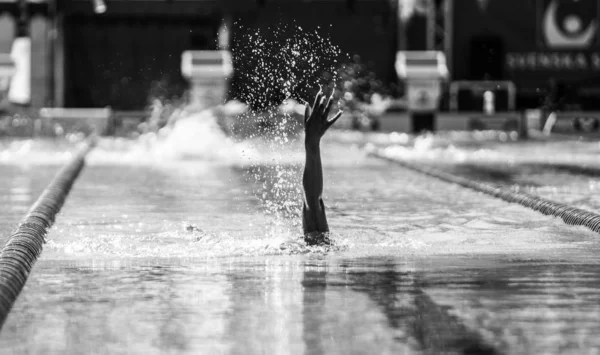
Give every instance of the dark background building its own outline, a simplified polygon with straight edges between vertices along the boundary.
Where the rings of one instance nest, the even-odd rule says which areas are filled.
[[[111,107],[116,110],[143,110],[154,97],[165,99],[183,96],[187,86],[180,69],[182,51],[193,49],[216,49],[219,29],[224,20],[231,33],[230,49],[234,52],[234,64],[239,68],[252,61],[247,55],[235,63],[235,55],[251,47],[246,35],[256,29],[266,35],[274,46],[286,39],[285,35],[271,33],[279,24],[296,25],[308,32],[316,30],[341,49],[337,63],[358,61],[393,94],[402,95],[402,90],[394,90],[398,80],[393,67],[397,50],[445,50],[452,80],[511,80],[518,89],[517,108],[536,107],[543,103],[550,77],[560,81],[584,109],[594,109],[600,106],[596,98],[600,92],[600,0],[452,0],[418,1],[433,7],[418,12],[406,22],[399,21],[397,0],[107,0],[105,13],[94,12],[101,0],[46,0],[32,1],[0,0],[0,52],[8,52],[15,35],[26,34],[32,39],[32,107],[53,106],[64,107]],[[573,25],[572,14],[579,18],[579,29],[595,28],[594,38],[588,43],[573,47],[549,42],[545,35],[544,20],[553,3],[557,10],[552,13],[559,32]],[[253,85],[237,72],[232,79],[232,96],[244,98],[239,89]],[[274,94],[266,97],[266,104],[279,100],[281,95]],[[575,30],[571,38],[578,38]]]
[[[393,68],[397,46],[397,2],[389,0],[180,0],[108,0],[105,13],[95,13],[95,2],[91,0],[50,0],[37,2],[28,2],[26,6],[27,29],[32,39],[32,87],[34,99],[31,106],[100,107],[109,106],[116,110],[140,110],[146,107],[152,97],[168,98],[181,96],[188,85],[181,75],[181,54],[184,50],[203,49],[216,49],[218,32],[224,18],[231,33],[231,50],[239,50],[238,41],[244,39],[243,33],[254,28],[263,30],[281,23],[294,23],[308,31],[318,29],[341,49],[340,64],[358,54],[363,64],[385,83],[392,83],[397,80]],[[0,28],[18,27],[22,6],[17,2],[0,2]],[[9,52],[14,33],[0,33],[0,51]],[[245,86],[243,78],[234,77],[232,82]]]

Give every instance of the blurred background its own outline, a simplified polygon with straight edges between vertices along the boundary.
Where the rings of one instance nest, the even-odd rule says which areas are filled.
[[[280,104],[288,96],[298,99],[310,93],[316,81],[301,76],[318,75],[321,82],[352,78],[343,89],[352,93],[352,100],[373,104],[373,94],[396,101],[390,111],[402,111],[405,86],[395,67],[398,51],[438,51],[444,54],[449,74],[442,87],[439,111],[483,111],[485,91],[493,93],[494,112],[514,112],[528,109],[597,110],[600,103],[596,98],[600,84],[600,43],[597,35],[599,2],[595,0],[212,0],[0,0],[0,66],[30,66],[26,88],[15,89],[22,95],[10,100],[7,75],[0,69],[0,92],[0,111],[35,116],[41,107],[108,108],[121,115],[144,118],[156,100],[172,102],[184,101],[189,82],[181,74],[181,55],[184,51],[228,49],[233,53],[233,74],[228,80],[227,98],[240,100],[259,110]],[[280,80],[261,75],[262,95],[260,100],[254,99],[247,89],[256,84],[249,72],[274,69],[283,61],[271,52],[254,53],[256,43],[268,43],[276,53],[290,38],[301,36],[315,44],[315,37],[324,38],[337,50],[318,53],[320,70],[294,77],[297,82],[306,79],[306,85],[297,85],[287,96]],[[29,39],[21,46],[16,39]],[[260,32],[260,41],[253,35]]]

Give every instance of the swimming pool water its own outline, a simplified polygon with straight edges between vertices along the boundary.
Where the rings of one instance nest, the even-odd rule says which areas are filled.
[[[301,143],[295,140],[274,143],[258,140],[218,143],[199,153],[176,141],[164,145],[106,139],[88,156],[87,164],[51,230],[44,251],[0,334],[0,353],[208,353],[213,354],[296,353],[463,353],[477,348],[482,353],[591,353],[600,347],[595,335],[599,329],[597,256],[600,244],[596,233],[566,225],[559,220],[368,157],[358,145],[366,140],[385,145],[381,137],[334,132],[324,143],[325,201],[335,244],[332,248],[308,248],[299,243],[299,179],[302,164]],[[416,145],[413,139],[402,144],[404,154],[457,172],[547,194],[550,198],[572,197],[575,202],[590,191],[594,177],[571,174],[572,180],[551,172],[546,175],[521,174],[537,184],[522,184],[516,179],[502,181],[459,166],[466,161],[474,166],[500,170],[507,165],[520,172],[509,160],[524,150],[513,143],[492,139],[450,146],[441,134]],[[7,235],[61,165],[69,159],[70,144],[34,141],[14,142],[1,164],[2,199],[9,202],[0,205],[2,237]],[[448,160],[458,150],[466,160]],[[563,150],[560,142],[546,149]],[[434,158],[423,159],[424,151]]]

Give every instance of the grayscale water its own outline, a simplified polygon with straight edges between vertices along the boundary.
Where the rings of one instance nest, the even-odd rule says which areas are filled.
[[[268,142],[259,139],[236,142],[190,129],[164,141],[148,137],[134,141],[104,138],[93,152],[47,239],[44,250],[0,335],[0,354],[132,354],[436,354],[440,353],[593,354],[600,352],[600,299],[599,236],[584,228],[567,226],[560,220],[395,166],[365,155],[359,144],[395,145],[395,154],[514,188],[524,188],[554,200],[570,202],[598,212],[598,202],[593,196],[599,179],[591,174],[538,168],[537,173],[524,173],[524,164],[553,163],[572,152],[589,152],[571,156],[569,163],[585,165],[599,145],[592,142],[532,142],[525,146],[507,139],[437,135],[420,138],[333,132],[323,144],[326,203],[335,246],[308,248],[297,242],[300,235],[298,208],[302,144],[295,140]],[[67,162],[75,144],[36,140],[5,143],[0,147],[0,245],[62,164]],[[510,167],[511,180],[480,173],[482,169]]]

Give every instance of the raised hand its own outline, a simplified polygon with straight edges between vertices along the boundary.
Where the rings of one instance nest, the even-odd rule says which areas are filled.
[[[333,92],[327,100],[321,88],[316,97],[312,109],[306,104],[304,123],[305,129],[305,140],[306,162],[303,176],[304,200],[302,218],[302,222],[305,242],[310,245],[321,244],[326,244],[330,243],[328,235],[329,230],[325,210],[325,206],[322,199],[323,183],[323,175],[320,151],[320,139],[341,115],[341,111],[329,120],[328,117],[333,101]]]
[[[327,99],[321,87],[316,97],[312,109],[309,106],[307,102],[306,106],[304,119],[305,129],[305,143],[310,144],[318,144],[322,136],[324,135],[328,128],[332,126],[335,122],[341,116],[342,112],[340,110],[333,118],[327,119],[333,103],[333,98],[334,90]]]

